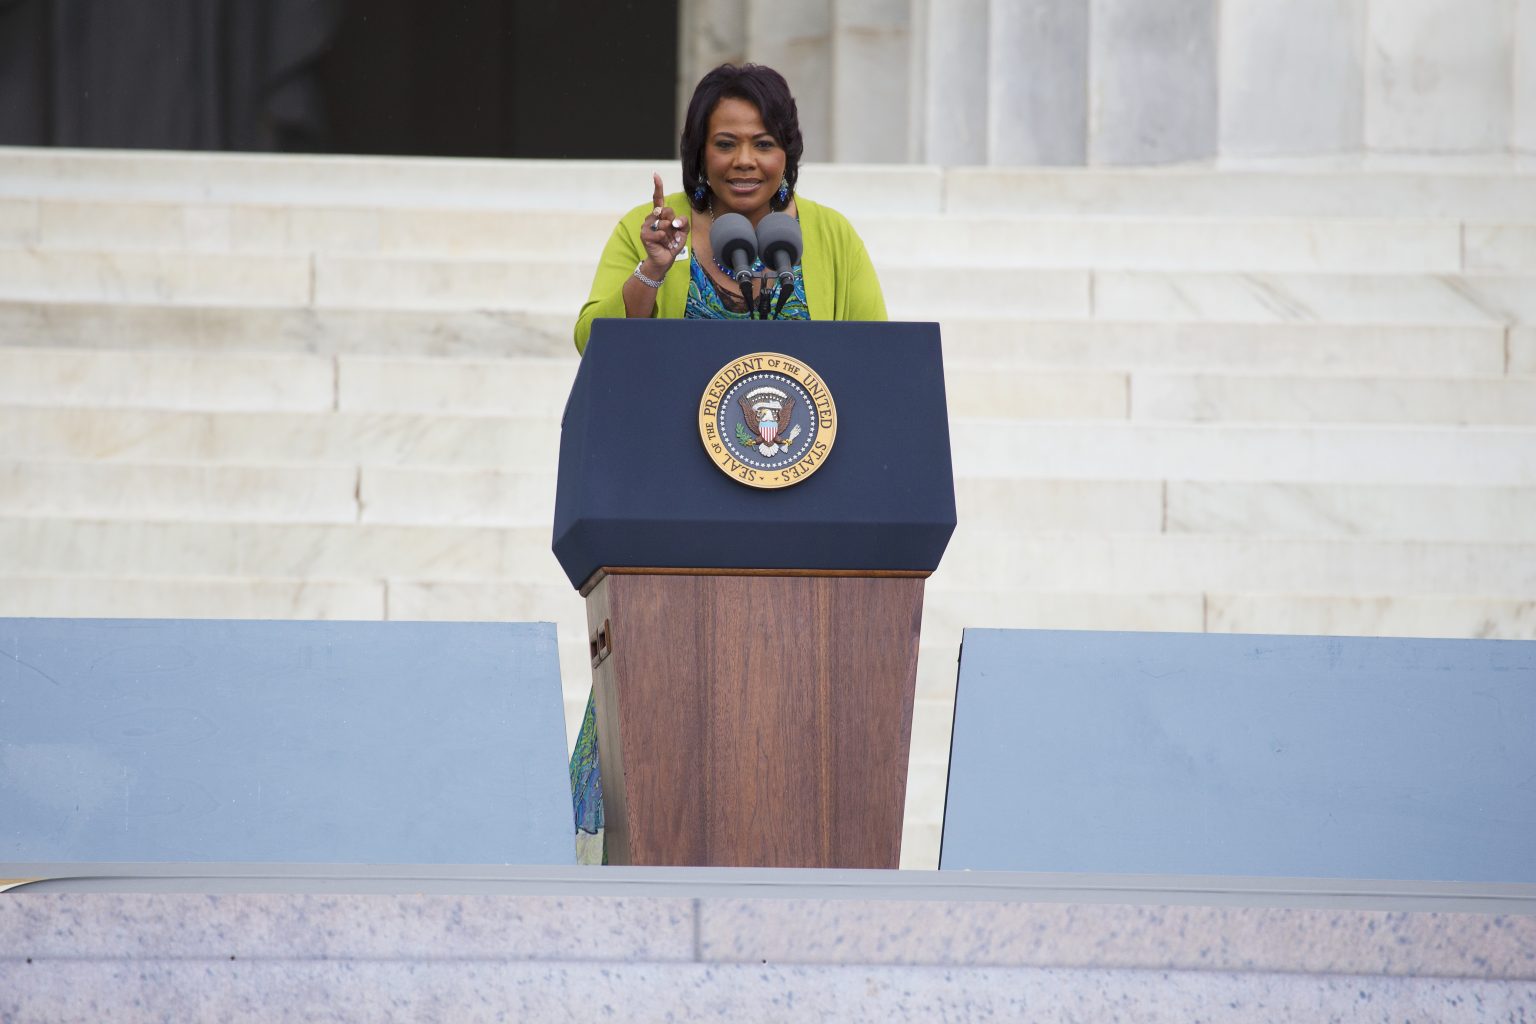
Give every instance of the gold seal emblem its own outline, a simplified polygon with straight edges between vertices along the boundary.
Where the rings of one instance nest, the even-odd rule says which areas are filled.
[[[779,488],[802,482],[822,466],[833,446],[837,427],[836,407],[829,389],[817,373],[797,359],[778,353],[761,352],[733,359],[711,378],[699,405],[699,430],[706,452],[721,471],[742,483],[759,488]]]

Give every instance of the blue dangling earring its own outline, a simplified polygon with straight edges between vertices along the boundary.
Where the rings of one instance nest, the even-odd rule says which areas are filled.
[[[778,204],[781,209],[786,206],[789,198],[789,185],[787,181],[787,177],[781,177],[781,184],[779,189],[776,194],[776,199]]]
[[[702,203],[705,197],[706,189],[705,185],[701,181],[696,187],[692,193],[692,198],[695,205]]]

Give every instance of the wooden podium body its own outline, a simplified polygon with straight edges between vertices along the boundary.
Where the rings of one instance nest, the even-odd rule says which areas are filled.
[[[747,866],[898,867],[923,591],[922,577],[755,574],[661,574],[618,570],[602,575],[587,596],[588,622],[597,650],[594,677],[610,863]]]
[[[604,320],[595,324],[563,421],[553,547],[569,578],[586,595],[609,862],[630,864],[896,868],[899,862],[924,580],[936,566],[956,522],[937,325]],[[749,488],[718,470],[703,447],[697,417],[701,395],[731,358],[753,352],[781,352],[815,369],[837,402],[837,440],[824,465],[802,483],[776,490]],[[646,416],[641,444],[630,437],[638,409]]]

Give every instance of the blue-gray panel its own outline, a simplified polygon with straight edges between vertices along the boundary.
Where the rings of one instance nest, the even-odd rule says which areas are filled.
[[[1165,874],[1536,882],[1536,642],[1001,630],[972,630],[963,637],[941,858],[942,868]]]
[[[574,853],[555,631],[553,624],[0,619],[0,861],[310,861],[330,863],[437,863],[570,864]]]

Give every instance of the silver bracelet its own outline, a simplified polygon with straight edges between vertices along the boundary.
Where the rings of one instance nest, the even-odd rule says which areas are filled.
[[[662,286],[663,281],[650,278],[641,272],[645,261],[641,261],[636,267],[632,276],[651,289],[658,289]]]

